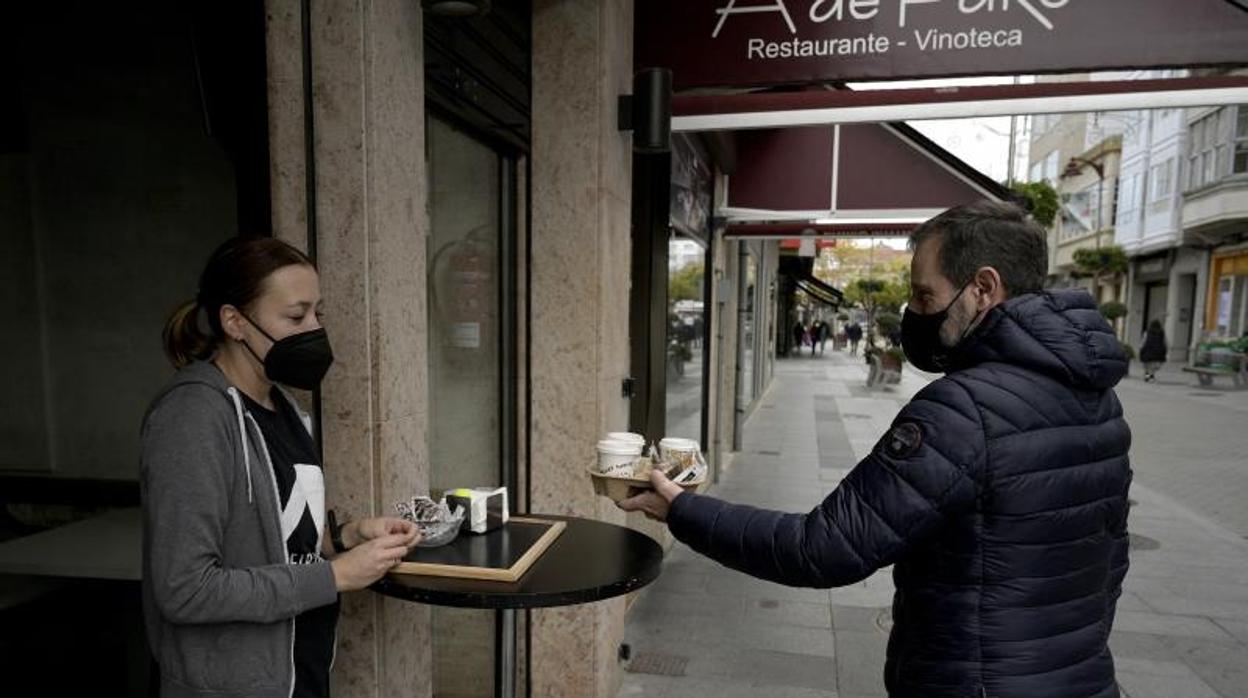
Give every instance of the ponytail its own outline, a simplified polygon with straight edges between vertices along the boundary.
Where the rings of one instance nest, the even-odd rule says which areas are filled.
[[[176,370],[195,361],[209,359],[215,351],[217,343],[215,339],[201,330],[199,323],[200,304],[195,300],[185,303],[172,313],[162,332],[162,337],[165,354]]]
[[[179,369],[193,362],[211,358],[226,337],[220,321],[220,309],[227,304],[243,310],[248,307],[263,293],[266,281],[272,273],[286,266],[303,265],[315,269],[313,262],[301,251],[278,239],[265,237],[233,237],[221,244],[211,255],[201,275],[195,300],[183,304],[169,318],[162,333],[165,353],[174,367]],[[202,310],[207,322],[207,332],[199,323]]]

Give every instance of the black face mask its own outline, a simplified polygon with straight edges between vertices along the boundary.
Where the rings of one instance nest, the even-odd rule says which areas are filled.
[[[952,354],[970,332],[978,318],[978,314],[963,332],[954,347],[945,347],[941,341],[940,330],[947,319],[951,308],[957,302],[968,286],[964,286],[945,308],[935,313],[927,314],[914,313],[908,306],[904,313],[901,326],[902,346],[908,360],[917,368],[923,371],[933,373],[944,372],[948,368]]]
[[[256,359],[262,363],[267,378],[273,382],[304,390],[312,390],[318,387],[333,362],[333,355],[326,331],[322,328],[288,336],[280,340],[276,340],[254,321],[244,314],[243,317],[273,343],[265,358],[261,359],[244,340],[244,344]]]

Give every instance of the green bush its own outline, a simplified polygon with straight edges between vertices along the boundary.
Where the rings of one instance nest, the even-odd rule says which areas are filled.
[[[1114,301],[1109,301],[1100,305],[1099,310],[1104,317],[1111,322],[1120,318],[1125,317],[1128,313],[1128,309],[1126,305],[1120,302]]]
[[[901,327],[901,317],[894,313],[882,313],[876,319],[876,323],[883,334],[890,335],[895,331]]]
[[[1041,226],[1048,228],[1052,226],[1060,206],[1059,196],[1052,186],[1044,181],[1030,183],[1016,182],[1012,187],[1013,191],[1027,200],[1029,209],[1033,217]]]
[[[1121,343],[1122,349],[1123,349],[1128,361],[1132,361],[1136,360],[1137,356],[1136,351],[1132,345],[1128,343]]]

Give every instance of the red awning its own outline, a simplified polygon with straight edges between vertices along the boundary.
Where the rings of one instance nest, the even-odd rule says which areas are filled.
[[[904,124],[855,124],[835,126],[745,131],[737,133],[737,166],[728,181],[726,213],[730,219],[768,221],[846,218],[873,224],[912,225],[916,215],[920,220],[946,208],[986,198],[1003,199],[1008,193],[1000,186]]]

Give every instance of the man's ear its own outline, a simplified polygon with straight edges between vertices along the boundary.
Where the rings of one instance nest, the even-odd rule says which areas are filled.
[[[977,306],[981,310],[987,309],[1004,302],[1007,296],[1007,292],[999,272],[994,267],[981,267],[976,273],[973,281],[976,291]]]

